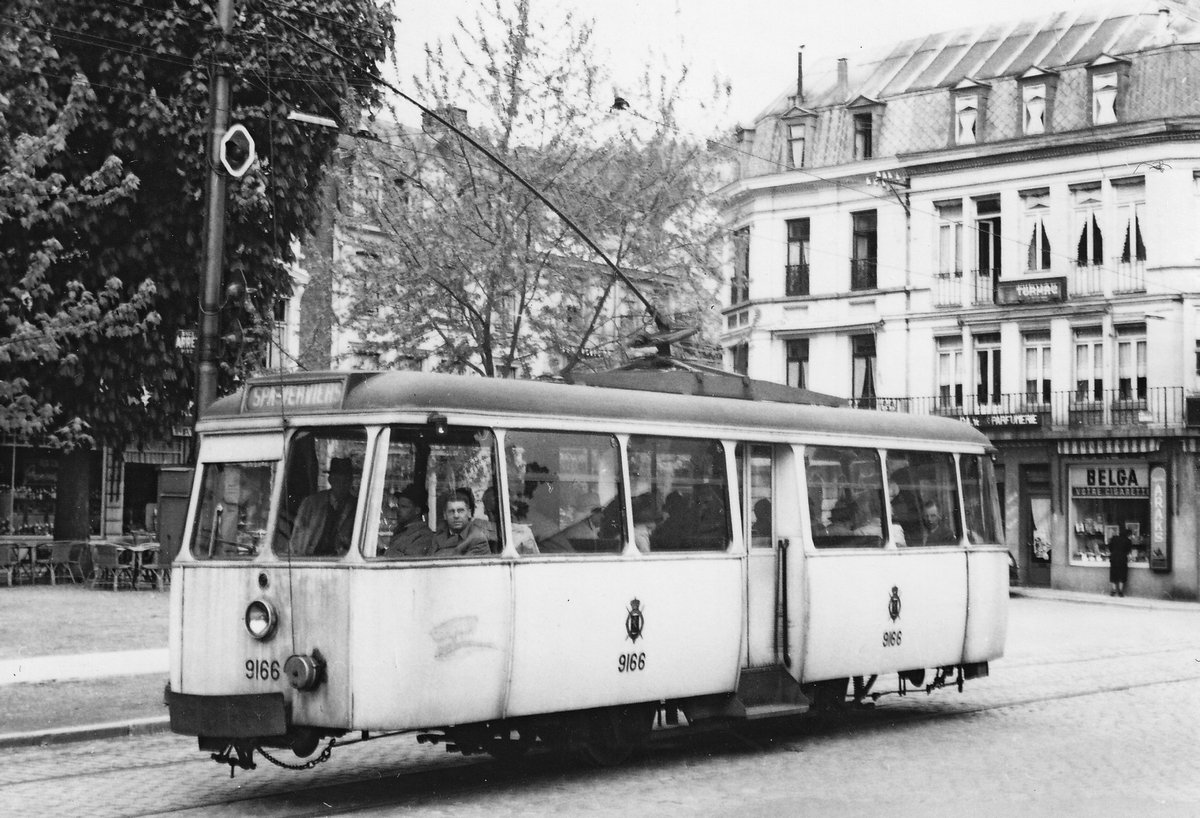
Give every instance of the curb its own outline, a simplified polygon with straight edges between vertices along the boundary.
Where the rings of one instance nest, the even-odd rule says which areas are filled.
[[[1139,609],[1172,610],[1200,612],[1200,603],[1190,600],[1157,599],[1144,597],[1122,597],[1118,598],[1103,594],[1040,588],[1033,588],[1025,586],[1009,586],[1009,596],[1033,599],[1042,599],[1074,603],[1103,605]]]
[[[155,734],[169,731],[170,727],[169,716],[136,719],[128,721],[24,732],[0,735],[0,748],[6,748],[53,745],[96,740]]]

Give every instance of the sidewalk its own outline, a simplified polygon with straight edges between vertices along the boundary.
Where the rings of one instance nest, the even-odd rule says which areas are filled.
[[[0,748],[88,740],[168,730],[163,691],[167,681],[167,633],[168,593],[155,591],[115,592],[80,586],[22,586],[0,589]],[[1200,603],[1101,595],[1039,588],[1012,587],[1012,597],[1147,609],[1200,611]]]

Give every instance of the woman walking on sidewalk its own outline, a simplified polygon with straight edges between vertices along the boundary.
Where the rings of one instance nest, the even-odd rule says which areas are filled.
[[[1109,541],[1107,545],[1109,552],[1110,574],[1109,578],[1111,587],[1110,596],[1124,596],[1124,589],[1128,574],[1128,557],[1133,544],[1122,527]]]

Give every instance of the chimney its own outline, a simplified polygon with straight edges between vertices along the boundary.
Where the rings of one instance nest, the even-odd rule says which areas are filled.
[[[796,97],[796,103],[797,107],[803,106],[804,100],[803,63],[803,44],[798,48],[797,61],[797,74]]]
[[[848,91],[848,62],[847,58],[839,58],[837,64],[837,96],[840,100],[845,101]]]

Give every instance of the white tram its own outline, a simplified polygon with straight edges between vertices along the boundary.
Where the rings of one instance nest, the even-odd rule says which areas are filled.
[[[898,684],[933,687],[986,675],[989,661],[1002,656],[1007,618],[1007,552],[1001,544],[989,442],[969,425],[954,420],[838,408],[545,383],[410,373],[309,373],[258,380],[204,412],[190,517],[171,580],[169,705],[172,726],[230,765],[251,766],[254,749],[289,746],[299,757],[313,754],[323,738],[406,730],[465,752],[518,752],[534,741],[571,747],[600,763],[619,761],[659,720],[665,724],[798,713],[862,700],[879,674],[897,674]]]

